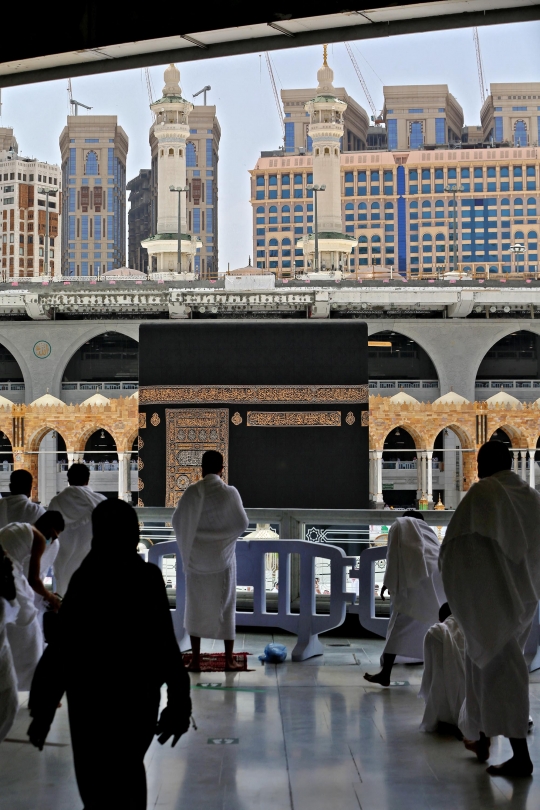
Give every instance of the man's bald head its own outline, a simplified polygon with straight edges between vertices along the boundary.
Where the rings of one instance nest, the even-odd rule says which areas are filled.
[[[507,445],[499,441],[494,440],[487,442],[479,449],[477,462],[478,464],[478,475],[480,479],[488,477],[502,471],[511,469],[512,465],[512,455]]]

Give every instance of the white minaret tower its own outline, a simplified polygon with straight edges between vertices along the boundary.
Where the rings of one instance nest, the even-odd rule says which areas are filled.
[[[348,258],[353,248],[357,243],[355,239],[343,233],[341,187],[341,141],[344,132],[343,117],[347,104],[336,97],[333,85],[334,74],[327,62],[327,45],[323,51],[323,64],[317,73],[318,85],[316,97],[304,106],[310,116],[309,133],[312,141],[313,180],[314,186],[324,186],[324,190],[316,192],[318,213],[316,226],[318,238],[319,261],[315,262],[315,233],[299,243],[312,269],[318,265],[319,271],[346,271],[349,265]]]
[[[195,252],[203,246],[198,237],[187,235],[187,216],[186,193],[171,192],[170,187],[186,188],[186,142],[189,136],[189,115],[194,105],[181,97],[180,72],[174,64],[169,64],[164,73],[163,97],[149,106],[156,119],[151,128],[149,137],[153,163],[157,172],[157,233],[141,243],[148,251],[153,268],[152,256],[156,256],[156,269],[149,269],[152,277],[169,277],[178,273],[178,205],[180,196],[181,208],[181,273],[193,274]]]

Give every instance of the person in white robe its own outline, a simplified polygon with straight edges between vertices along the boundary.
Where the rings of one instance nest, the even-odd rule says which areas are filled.
[[[60,547],[55,564],[55,573],[56,589],[61,595],[65,595],[71,578],[91,549],[92,529],[91,519],[92,513],[97,504],[106,500],[106,496],[92,490],[89,485],[90,471],[87,465],[83,463],[73,463],[67,472],[68,487],[50,500],[49,509],[61,512],[65,522],[65,528],[59,538]]]
[[[236,488],[226,485],[221,478],[223,470],[223,456],[216,451],[206,451],[202,458],[202,479],[186,489],[173,515],[172,523],[180,551],[186,580],[185,627],[191,637],[192,649],[192,661],[190,667],[192,671],[200,671],[200,638],[223,639],[225,643],[226,669],[233,670],[241,668],[233,656],[235,632],[236,588],[236,562],[235,553],[236,541],[250,524]]]
[[[489,759],[490,738],[499,735],[509,737],[514,756],[505,763],[488,768],[489,774],[506,776],[529,776],[533,769],[526,738],[529,725],[529,675],[523,651],[540,598],[540,495],[511,470],[512,454],[503,442],[491,441],[481,447],[478,454],[478,483],[474,484],[459,505],[450,523],[441,548],[440,563],[442,576],[449,603],[465,637],[466,648],[465,671],[465,697],[458,724],[469,749],[475,752],[480,762]]]
[[[424,670],[419,695],[425,702],[425,710],[420,727],[422,731],[452,733],[459,739],[463,739],[458,727],[460,711],[465,697],[465,642],[463,634],[455,618],[451,613],[448,603],[444,603],[440,609],[438,622],[429,629],[424,640]]]
[[[0,546],[0,743],[4,740],[11,728],[18,710],[17,678],[6,628],[7,622],[15,620],[18,610],[13,572],[13,565]]]
[[[385,575],[381,595],[382,600],[387,589],[393,601],[391,616],[387,631],[386,642],[381,659],[382,670],[374,675],[365,673],[364,677],[367,681],[389,687],[391,672],[397,656],[405,663],[421,662],[423,658],[423,644],[426,633],[437,620],[440,606],[446,601],[438,568],[438,560],[440,545],[436,534],[425,522],[421,512],[414,510],[408,510],[392,524],[389,532]]]
[[[17,675],[18,691],[29,691],[35,669],[42,654],[44,645],[42,621],[43,615],[46,609],[59,610],[60,598],[46,589],[42,579],[54,562],[58,549],[58,536],[64,525],[63,519],[59,512],[49,511],[39,518],[35,526],[26,523],[12,523],[0,530],[0,545],[13,563],[16,597],[19,609],[16,617],[12,618],[7,625],[7,634]]]
[[[12,471],[10,478],[10,495],[0,499],[0,529],[13,522],[34,524],[45,511],[45,509],[41,504],[35,503],[30,500],[33,482],[33,476],[29,471],[22,469]]]

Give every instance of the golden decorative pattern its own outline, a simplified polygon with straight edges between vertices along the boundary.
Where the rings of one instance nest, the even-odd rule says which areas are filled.
[[[141,436],[139,434],[138,439],[138,450],[142,449],[144,446],[144,442]]]
[[[144,489],[144,483],[141,478],[138,478],[138,490],[140,491]]]
[[[175,507],[182,494],[188,486],[200,479],[202,454],[207,450],[216,450],[222,454],[224,459],[223,479],[227,481],[228,459],[229,409],[210,409],[206,408],[192,409],[166,409],[166,495],[165,506]]]
[[[159,425],[161,421],[159,416],[157,413],[153,413],[153,414],[150,420],[151,424],[155,427]]]
[[[256,411],[250,411],[247,415],[247,427],[337,427],[341,426],[341,411],[316,411],[312,412],[300,411],[278,412]]]
[[[211,385],[143,386],[139,389],[140,404],[218,404],[223,403],[246,404],[271,404],[275,403],[304,404],[363,404],[368,402],[369,386],[365,385]]]
[[[139,411],[138,418],[138,424],[139,428],[146,428],[146,413],[140,412]]]
[[[370,418],[370,412],[368,411],[363,411],[361,415],[361,426],[369,426]]]
[[[138,498],[137,506],[140,507],[144,507],[144,503],[142,499],[140,498]]]
[[[242,419],[241,415],[237,412],[236,412],[231,419],[232,423],[237,426],[241,424],[243,420]]]
[[[350,410],[347,415],[345,420],[348,425],[350,426],[354,424],[356,420],[354,414]]]
[[[144,467],[144,463],[141,458],[138,458],[137,464],[137,468],[138,470],[142,470]]]

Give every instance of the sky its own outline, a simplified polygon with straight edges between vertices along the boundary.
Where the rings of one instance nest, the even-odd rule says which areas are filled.
[[[282,133],[264,56],[256,54],[179,64],[183,97],[190,100],[195,92],[209,84],[208,102],[216,105],[222,132],[219,159],[219,270],[245,266],[252,251],[252,227],[249,174],[262,150],[277,149],[282,143]],[[446,84],[464,109],[465,124],[479,125],[481,103],[472,28],[355,42],[351,44],[377,109],[383,108],[383,84]],[[92,107],[90,114],[116,115],[129,138],[127,176],[130,180],[142,168],[150,168],[148,136],[151,120],[148,95],[143,71],[139,69],[73,79],[73,97]],[[68,113],[67,80],[3,89],[0,125],[14,127],[21,154],[54,163],[61,163],[58,141]],[[479,28],[486,82],[540,81],[540,22],[487,27]],[[316,73],[322,62],[322,46],[274,51],[271,55],[279,88],[316,87]],[[329,64],[334,69],[334,86],[341,86],[369,112],[369,107],[344,45],[340,43],[329,46]],[[150,68],[155,98],[160,98],[163,84],[163,67]],[[194,103],[203,103],[200,95]]]

